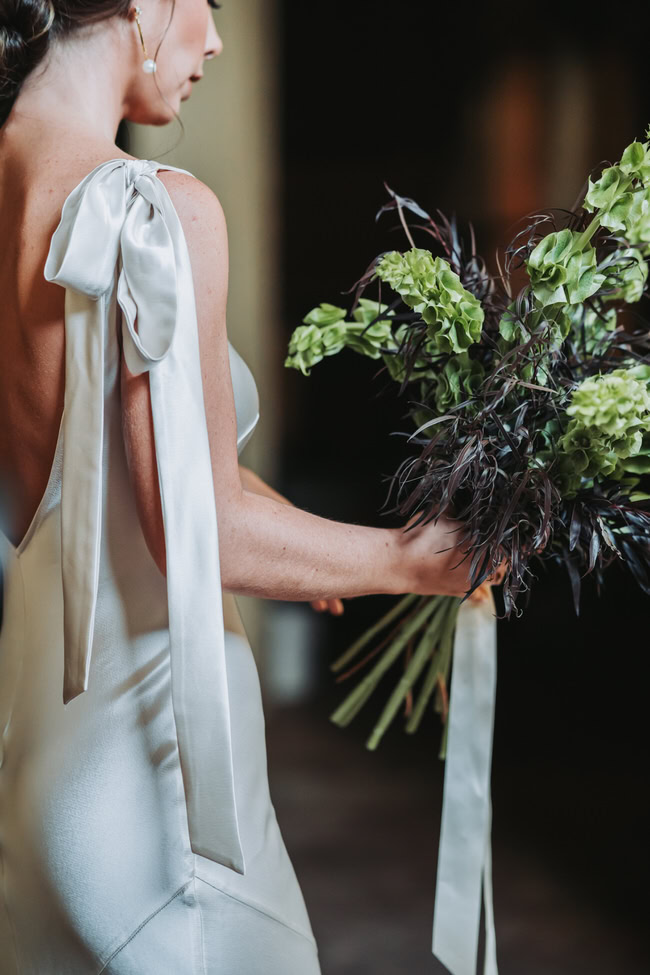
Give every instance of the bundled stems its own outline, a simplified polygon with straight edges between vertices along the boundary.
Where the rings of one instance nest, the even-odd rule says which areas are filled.
[[[406,732],[413,733],[417,729],[434,690],[439,691],[435,700],[442,702],[448,679],[453,647],[453,639],[460,599],[446,596],[427,597],[408,620],[402,622],[400,629],[369,673],[349,694],[329,718],[339,726],[345,726],[353,719],[372,694],[385,673],[419,633],[419,637],[415,650],[407,660],[404,672],[386,704],[366,744],[368,750],[375,750],[394,718],[401,704],[428,663],[429,669],[406,726]],[[371,629],[364,634],[336,663],[349,661],[381,628],[394,619],[398,612],[408,606],[417,597],[411,596],[402,600]],[[447,708],[440,706],[435,710],[444,712],[442,720],[446,727]],[[440,757],[444,759],[445,733]]]
[[[447,608],[447,614],[442,628],[438,647],[431,657],[430,666],[411,715],[405,727],[406,732],[411,734],[415,732],[418,728],[429,700],[436,688],[440,691],[440,680],[447,682],[452,653],[454,632],[460,601],[453,597],[445,597]],[[446,714],[443,718],[443,723],[446,723]]]
[[[375,689],[381,678],[402,652],[413,634],[417,632],[420,628],[438,607],[439,600],[445,597],[433,597],[424,604],[411,620],[409,620],[372,669],[344,700],[329,718],[337,725],[344,726],[349,723],[363,706]]]
[[[435,605],[435,609],[431,619],[422,634],[414,654],[389,699],[371,735],[365,745],[370,750],[374,750],[393,719],[401,703],[415,681],[419,676],[427,661],[431,658],[432,650],[438,642],[449,614],[449,604],[454,601],[453,597],[433,597],[432,601]]]
[[[382,617],[366,631],[336,660],[330,665],[330,669],[335,672],[339,670],[359,653],[368,642],[379,632],[384,628],[415,600],[419,598],[416,594],[409,594],[403,598]]]

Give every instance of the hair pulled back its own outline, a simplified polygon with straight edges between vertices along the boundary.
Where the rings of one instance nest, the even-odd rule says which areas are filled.
[[[26,78],[44,58],[52,42],[90,24],[116,16],[126,17],[133,0],[0,0],[0,126],[5,122]]]

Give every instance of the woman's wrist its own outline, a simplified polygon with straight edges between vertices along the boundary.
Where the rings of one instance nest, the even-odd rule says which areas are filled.
[[[402,595],[418,592],[419,578],[412,554],[411,536],[402,528],[384,529],[389,540],[390,551],[389,562],[389,587],[386,592],[395,595]]]

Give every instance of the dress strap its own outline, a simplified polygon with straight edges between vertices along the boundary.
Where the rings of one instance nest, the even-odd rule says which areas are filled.
[[[113,285],[122,311],[124,357],[132,374],[149,371],[150,388],[166,550],[172,694],[192,850],[242,874],[246,873],[235,797],[216,508],[203,393],[194,289],[190,260],[183,229],[166,187],[157,177],[157,169],[186,170],[148,160],[116,158],[98,165],[67,197],[45,263],[45,279],[65,287],[66,375],[61,503],[61,541],[64,608],[64,706],[88,688],[98,583],[103,506],[104,342]]]

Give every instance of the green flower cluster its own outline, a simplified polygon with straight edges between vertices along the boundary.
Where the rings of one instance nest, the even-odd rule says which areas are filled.
[[[499,322],[500,350],[503,355],[512,344],[526,344],[537,331],[543,336],[543,344],[533,344],[531,351],[539,358],[545,349],[549,352],[559,349],[569,336],[585,353],[594,354],[596,347],[607,340],[608,334],[616,330],[618,314],[615,308],[596,310],[581,302],[562,304],[538,304],[539,288],[532,308],[523,319],[516,314],[516,302],[511,302],[503,313]],[[615,250],[601,266],[603,293],[599,296],[603,302],[622,301],[633,303],[641,299],[648,277],[648,265],[637,247],[626,247]],[[526,365],[520,378],[531,382],[532,365]],[[545,384],[544,370],[538,368],[537,382]]]
[[[650,144],[634,141],[625,150],[618,165],[605,168],[597,181],[588,180],[588,188],[583,204],[584,209],[594,213],[594,218],[583,233],[566,229],[549,234],[540,241],[529,256],[526,264],[535,297],[541,305],[563,304],[568,305],[580,304],[603,288],[612,292],[603,296],[605,300],[639,301],[648,277],[646,259],[650,254]],[[615,252],[602,267],[598,267],[596,251],[589,241],[600,225],[614,232],[621,232],[628,246]]]
[[[641,300],[648,276],[648,265],[640,249],[636,247],[627,247],[615,250],[602,269],[608,271],[603,286],[604,290],[615,289],[612,293],[602,295],[603,300],[608,301],[618,300],[633,303]]]
[[[529,357],[518,362],[518,378],[522,381],[544,386],[548,384],[551,365],[551,353],[559,349],[569,334],[571,325],[570,309],[574,306],[541,306],[534,301],[532,308],[523,316],[517,315],[516,302],[512,301],[503,313],[499,321],[499,330],[500,336],[497,343],[501,356],[505,356],[513,345],[529,344]],[[512,395],[516,398],[519,394],[515,391]]]
[[[625,150],[618,164],[604,169],[599,179],[595,183],[588,179],[588,190],[582,205],[589,212],[598,211],[599,223],[614,232],[621,231],[627,242],[641,247],[643,255],[650,256],[650,143],[634,141]]]
[[[400,346],[404,338],[408,326],[404,322],[396,328],[391,341],[387,341],[384,346],[386,352],[383,356],[388,372],[392,379],[400,383],[404,380],[405,372],[404,357],[400,353],[396,351]],[[422,377],[427,376],[432,379],[434,375],[430,368],[430,364],[428,360],[422,357],[417,357],[414,363],[414,367]],[[392,352],[388,351],[392,348]]]
[[[570,311],[573,306],[546,306],[535,303],[533,308],[527,314],[524,319],[517,316],[516,307],[516,302],[512,301],[507,307],[499,321],[499,331],[506,344],[523,344],[529,342],[533,334],[537,332],[542,336],[544,346],[550,350],[559,348],[568,336],[571,325]],[[537,351],[541,351],[540,345]]]
[[[546,449],[536,453],[535,462],[544,463],[556,459],[555,475],[557,483],[565,497],[573,497],[586,480],[605,477],[633,484],[638,482],[638,478],[628,478],[629,473],[642,473],[650,471],[650,393],[648,389],[649,366],[616,369],[609,373],[585,379],[573,392],[566,412],[571,418],[564,433],[558,437],[557,423],[553,421],[545,432]]]
[[[605,350],[612,332],[616,329],[618,322],[618,313],[616,308],[611,307],[600,313],[585,305],[576,305],[567,309],[571,324],[570,333],[571,338],[581,352],[591,356],[600,354]]]
[[[594,214],[584,231],[564,229],[542,238],[525,261],[530,281],[528,309],[523,319],[517,315],[517,302],[512,300],[500,317],[495,352],[503,358],[517,346],[528,345],[517,353],[511,396],[514,406],[523,396],[519,383],[549,387],[549,395],[559,395],[551,376],[558,360],[564,362],[563,346],[568,340],[574,348],[566,353],[571,361],[604,354],[618,325],[617,303],[637,303],[647,290],[650,250],[650,141],[629,144],[618,163],[604,170],[596,182],[589,181],[583,207]],[[386,252],[376,263],[371,280],[379,279],[393,289],[427,326],[417,358],[412,364],[411,381],[419,384],[419,401],[410,412],[419,427],[445,414],[478,393],[494,358],[494,335],[486,355],[480,346],[485,316],[480,300],[466,289],[447,261],[413,245],[410,250]],[[557,416],[532,434],[535,441],[527,447],[531,464],[553,465],[553,477],[565,497],[570,497],[596,477],[606,477],[632,485],[639,479],[629,475],[650,473],[650,367],[616,357],[622,368],[584,380],[572,393],[564,420]],[[387,305],[361,298],[349,321],[343,308],[325,302],[310,311],[292,335],[285,364],[309,376],[312,365],[346,347],[374,359],[382,358],[393,381],[405,381],[405,358],[398,350],[412,324],[397,324]],[[606,257],[599,263],[596,248],[589,242],[601,225],[617,236],[608,239]]]
[[[484,379],[485,371],[481,363],[476,359],[472,359],[467,351],[457,355],[451,356],[437,376],[438,381],[435,393],[436,408],[442,414],[452,407],[457,405],[478,391]]]
[[[484,312],[479,300],[463,287],[459,277],[451,268],[447,261],[439,257],[433,258],[431,251],[414,247],[404,253],[397,251],[388,252],[378,262],[372,279],[378,277],[401,295],[406,305],[421,315],[424,322],[429,326],[427,350],[430,354],[441,353],[462,353],[472,344],[480,341]]]
[[[386,311],[389,306],[360,297],[358,306],[352,314],[354,322],[345,321],[346,309],[324,302],[309,312],[302,320],[304,324],[297,327],[292,334],[284,363],[286,367],[296,368],[306,376],[310,375],[311,367],[327,356],[336,354],[346,347],[375,359],[380,357],[382,348],[395,346],[390,318],[382,319],[367,327],[376,316]]]
[[[526,264],[535,298],[542,307],[555,304],[575,304],[583,302],[598,291],[606,277],[598,271],[596,251],[589,243],[584,243],[580,233],[566,229],[547,235],[539,242],[530,255]]]
[[[431,404],[425,408],[417,407],[412,409],[412,416],[417,428],[443,414],[471,397],[478,392],[484,380],[485,370],[481,362],[470,357],[469,352],[466,351],[449,357],[445,363],[434,372],[430,368],[422,373],[420,387],[420,402]],[[475,410],[473,404],[469,404],[463,409],[469,414]]]
[[[573,418],[570,425],[593,431],[594,436],[600,438],[604,437],[617,441],[625,441],[626,447],[619,450],[620,455],[626,457],[638,452],[640,432],[641,427],[650,429],[650,395],[646,384],[633,376],[628,369],[620,368],[603,375],[586,378],[573,391],[570,404],[565,411]]]

